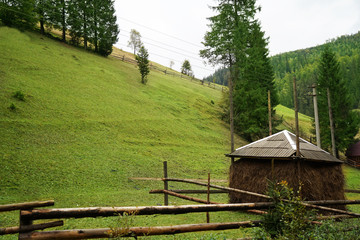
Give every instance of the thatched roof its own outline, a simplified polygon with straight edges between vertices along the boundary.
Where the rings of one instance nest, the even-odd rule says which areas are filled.
[[[227,155],[229,157],[251,158],[254,159],[277,159],[290,160],[294,158],[296,154],[296,136],[292,133],[286,130],[280,132],[244,146],[237,149],[234,152]],[[336,163],[341,163],[343,162],[331,155],[327,152],[323,150],[301,138],[300,139],[300,153],[301,157],[305,160],[312,161],[316,161]]]

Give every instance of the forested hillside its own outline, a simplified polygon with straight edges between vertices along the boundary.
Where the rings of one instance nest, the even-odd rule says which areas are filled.
[[[278,92],[280,104],[292,108],[293,106],[292,81],[295,73],[298,88],[299,100],[299,111],[307,115],[313,116],[313,106],[311,97],[307,94],[312,90],[308,88],[317,81],[318,66],[321,54],[324,48],[325,44],[314,47],[280,54],[271,57],[271,61],[274,69],[276,87]],[[341,68],[341,74],[349,91],[352,102],[352,108],[360,108],[360,31],[356,34],[343,36],[327,41],[331,49],[336,52]],[[226,85],[227,83],[227,69],[221,69],[204,80]]]
[[[308,96],[309,88],[312,84],[317,82],[318,72],[318,66],[321,54],[324,48],[325,44],[314,47],[285,53],[274,56],[271,58],[274,69],[276,86],[278,91],[280,103],[288,107],[293,107],[292,81],[295,73],[298,85],[299,99],[299,111],[307,115],[313,115],[313,107],[312,98]],[[350,94],[353,108],[360,108],[360,32],[356,33],[358,34],[342,36],[331,40],[328,43],[330,47],[336,54],[339,62],[340,62],[341,74]]]

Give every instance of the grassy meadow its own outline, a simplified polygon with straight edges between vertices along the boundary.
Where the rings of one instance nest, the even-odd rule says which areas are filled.
[[[0,204],[40,200],[55,199],[55,207],[124,206],[138,206],[163,205],[163,195],[150,195],[148,190],[162,188],[162,182],[131,180],[130,177],[162,177],[162,162],[167,160],[169,177],[186,178],[206,178],[209,171],[213,179],[227,179],[230,160],[223,155],[229,153],[230,135],[227,125],[219,119],[222,92],[191,81],[151,71],[147,85],[141,84],[140,75],[135,66],[111,57],[105,58],[42,36],[36,33],[24,32],[5,27],[0,27],[0,186]],[[206,222],[205,213],[170,216],[153,216],[133,218],[132,226],[156,226]],[[108,218],[65,220],[65,226],[60,229],[116,227],[120,218]],[[173,237],[155,237],[155,239],[185,239],[221,237],[241,237],[247,234],[245,230],[232,230],[227,232],[186,234]],[[210,213],[211,222],[225,222],[257,219],[258,216],[232,212]],[[0,227],[18,225],[18,212],[0,214]],[[357,170],[346,168],[345,173],[352,178],[348,182],[352,188],[360,188],[360,180]],[[277,106],[278,115],[291,120],[291,111]],[[227,195],[213,195],[211,201],[227,202]],[[170,205],[190,204],[186,201],[170,197]],[[171,182],[170,188],[185,188],[192,189],[195,187]],[[311,128],[310,117],[300,117],[301,124]],[[24,102],[13,96],[18,91],[24,94]],[[236,136],[236,147],[244,145],[245,141]],[[3,239],[17,239],[15,235]]]

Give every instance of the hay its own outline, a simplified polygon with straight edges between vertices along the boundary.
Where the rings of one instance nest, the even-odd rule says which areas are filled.
[[[308,161],[301,161],[301,183],[303,184],[301,194],[303,199],[308,201],[317,200],[341,200],[345,199],[344,190],[344,177],[341,164],[312,162]],[[249,159],[241,159],[233,163],[230,168],[229,187],[265,194],[267,190],[268,179],[272,179],[271,160]],[[297,189],[298,185],[298,180],[297,165],[295,161],[289,160],[274,160],[274,176],[276,181],[286,180],[292,188]],[[238,193],[229,193],[230,203],[255,202],[266,201],[262,198]],[[328,206],[331,207],[335,207],[339,209],[345,209],[345,206]]]

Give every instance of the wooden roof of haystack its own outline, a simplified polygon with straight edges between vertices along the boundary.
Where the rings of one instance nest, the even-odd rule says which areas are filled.
[[[248,158],[263,159],[277,159],[290,160],[295,158],[296,154],[296,136],[292,133],[286,130],[280,132],[244,146],[237,149],[233,152],[225,156],[232,157]],[[300,154],[302,159],[309,161],[315,161],[337,163],[343,163],[341,161],[327,152],[301,138],[300,139]]]

